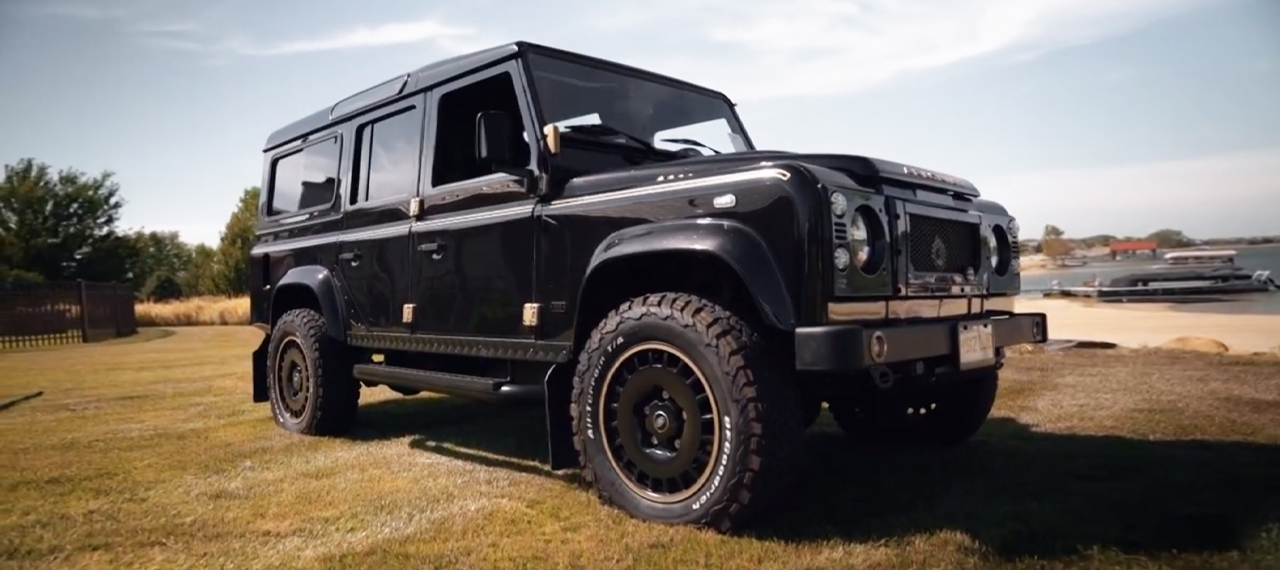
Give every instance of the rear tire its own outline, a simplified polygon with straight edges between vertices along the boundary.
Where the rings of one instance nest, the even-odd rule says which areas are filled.
[[[273,328],[268,349],[267,363],[269,399],[275,423],[286,431],[312,435],[340,435],[352,429],[357,414],[360,386],[352,375],[352,361],[349,347],[328,337],[324,317],[313,309],[293,309],[281,316]]]
[[[602,502],[643,520],[710,527],[724,533],[741,524],[783,495],[803,431],[795,388],[760,336],[737,316],[706,299],[684,293],[661,293],[634,298],[612,311],[595,327],[580,355],[574,379],[572,414],[575,446],[584,478]]]

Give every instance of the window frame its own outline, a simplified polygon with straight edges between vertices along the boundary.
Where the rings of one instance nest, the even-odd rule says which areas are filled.
[[[350,176],[349,195],[343,205],[348,210],[378,207],[397,202],[410,200],[421,194],[424,182],[423,165],[428,146],[426,138],[428,125],[433,123],[431,106],[433,99],[430,93],[419,91],[410,96],[380,109],[374,114],[352,120],[352,135],[354,142],[351,150],[349,170]],[[367,128],[413,107],[422,108],[418,128],[418,154],[416,158],[417,177],[411,193],[370,200],[366,199],[368,182],[364,165],[367,158],[365,132]]]
[[[430,90],[428,106],[428,122],[424,136],[424,157],[419,195],[425,198],[453,189],[472,186],[483,182],[512,179],[512,175],[500,172],[494,172],[477,177],[436,185],[434,179],[434,169],[437,152],[439,106],[443,96],[457,90],[505,73],[509,75],[520,113],[519,119],[532,140],[526,142],[530,149],[530,162],[525,166],[535,173],[539,170],[542,135],[525,80],[525,71],[518,59],[509,59],[495,65],[454,80],[433,86]]]
[[[274,221],[308,215],[333,209],[340,205],[344,182],[344,142],[342,131],[334,131],[310,140],[305,140],[292,148],[283,149],[271,156],[268,162],[267,188],[263,191],[264,197],[262,204],[262,218],[266,221]],[[337,167],[333,194],[327,203],[312,207],[291,212],[274,213],[274,199],[276,195],[276,180],[279,162],[291,156],[304,153],[307,149],[331,140],[337,143]]]

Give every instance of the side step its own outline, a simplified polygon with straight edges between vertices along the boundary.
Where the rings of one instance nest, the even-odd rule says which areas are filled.
[[[543,386],[530,384],[512,384],[506,379],[467,375],[374,364],[359,364],[354,366],[353,371],[355,378],[366,382],[461,397],[490,401],[541,401],[544,396]]]

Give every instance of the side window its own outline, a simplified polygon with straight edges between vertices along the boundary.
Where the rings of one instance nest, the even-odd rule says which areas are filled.
[[[416,192],[420,166],[420,153],[422,142],[423,108],[415,105],[361,127],[358,136],[360,152],[357,162],[360,166],[359,189],[352,197],[351,202],[355,203],[358,198],[367,202],[400,196],[413,196]]]
[[[339,168],[340,143],[336,137],[307,146],[303,150],[275,159],[271,181],[269,215],[287,214],[306,210],[331,203],[336,193]]]
[[[502,111],[510,116],[512,124],[512,140],[529,140],[526,135],[512,75],[507,71],[461,87],[448,92],[439,97],[436,115],[435,145],[431,181],[433,187],[479,177],[492,173],[478,163],[475,156],[475,139],[476,117],[481,111]],[[531,157],[530,146],[521,146],[516,159],[526,163]]]

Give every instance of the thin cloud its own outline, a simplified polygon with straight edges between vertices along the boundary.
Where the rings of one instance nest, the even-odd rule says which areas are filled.
[[[63,3],[50,3],[41,5],[36,8],[37,12],[49,15],[85,19],[104,19],[120,17],[130,12],[128,8],[120,5],[108,5],[100,3],[89,4],[83,3],[61,2]]]
[[[453,40],[471,35],[475,32],[468,28],[453,26],[430,19],[361,27],[321,37],[300,39],[280,43],[263,45],[244,42],[231,42],[225,45],[228,50],[243,55],[270,56],[412,44],[433,41]]]
[[[1280,147],[1210,154],[1181,160],[1147,162],[1078,169],[1059,169],[1016,173],[975,180],[985,196],[1000,202],[1018,215],[1027,237],[1036,237],[1045,224],[1056,224],[1073,236],[1105,234],[1122,235],[1145,235],[1162,228],[1177,228],[1196,238],[1277,234],[1274,212],[1280,211]]]
[[[1131,31],[1154,20],[1199,5],[1211,0],[993,0],[795,0],[786,3],[758,0],[693,0],[680,3],[679,18],[667,18],[668,11],[650,2],[641,7],[588,7],[574,19],[591,23],[606,36],[616,38],[614,52],[668,71],[733,93],[736,100],[750,100],[803,95],[827,95],[859,91],[906,75],[996,56],[1027,59],[1064,47],[1089,43]],[[669,52],[661,57],[646,57],[640,48]],[[598,42],[598,37],[586,36],[574,41],[584,46]]]
[[[148,34],[172,34],[186,32],[191,32],[197,30],[196,24],[192,22],[174,21],[176,22],[146,22],[138,24],[132,27],[136,31]]]

